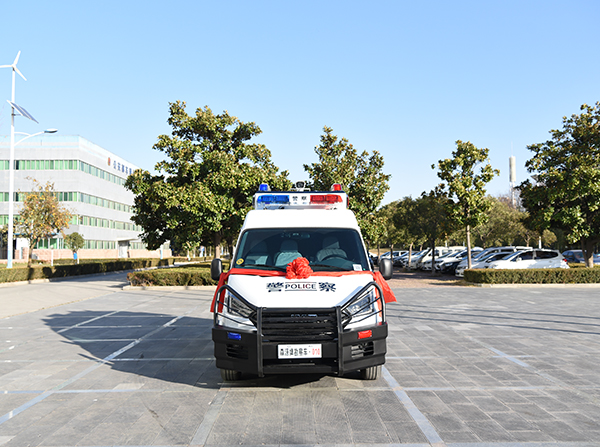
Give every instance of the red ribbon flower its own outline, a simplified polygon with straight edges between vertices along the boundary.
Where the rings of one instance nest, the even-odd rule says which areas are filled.
[[[310,277],[313,271],[309,265],[309,261],[303,257],[299,257],[287,265],[286,274],[286,279],[305,279]]]

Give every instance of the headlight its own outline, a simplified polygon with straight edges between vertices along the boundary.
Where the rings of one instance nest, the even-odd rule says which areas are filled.
[[[223,326],[240,329],[249,330],[255,329],[253,322],[256,316],[256,312],[245,303],[233,294],[228,291],[225,292],[223,307],[217,318],[217,323]]]
[[[237,315],[244,318],[249,318],[252,313],[252,309],[231,293],[226,292],[225,299],[225,305],[229,313]]]
[[[383,304],[381,298],[378,298],[375,287],[372,286],[349,301],[342,309],[342,314],[343,324],[345,329],[353,329],[366,326],[373,326],[382,324],[383,320],[383,315],[382,308]]]
[[[349,314],[355,317],[367,315],[371,313],[373,309],[372,303],[374,299],[374,291],[370,291],[368,294],[358,298],[351,302],[350,306],[347,309]]]

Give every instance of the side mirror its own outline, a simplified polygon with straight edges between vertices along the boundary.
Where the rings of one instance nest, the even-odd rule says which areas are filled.
[[[521,257],[517,257],[516,260],[516,262],[518,262],[522,261],[522,258]]]
[[[380,261],[379,266],[379,271],[385,280],[388,280],[392,278],[393,274],[393,265],[392,261],[388,258],[385,258]]]
[[[222,263],[221,259],[213,259],[211,263],[211,268],[210,270],[211,274],[211,278],[216,281],[219,281],[220,277],[221,274],[223,270]]]

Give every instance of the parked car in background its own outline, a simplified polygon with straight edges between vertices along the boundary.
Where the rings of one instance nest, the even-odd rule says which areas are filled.
[[[386,258],[390,258],[393,260],[394,257],[399,256],[406,251],[393,251],[393,254],[391,251],[387,251],[378,258],[375,262],[376,265],[378,265],[380,260]]]
[[[500,252],[490,253],[475,260],[472,260],[472,264],[471,269],[483,269],[488,268],[491,263],[495,261],[503,259],[508,256],[512,256],[514,253]],[[466,264],[457,267],[455,271],[455,276],[464,277],[464,272],[466,269]]]
[[[394,266],[402,266],[403,261],[408,257],[408,251],[404,252],[398,256],[394,256],[392,260]]]
[[[585,263],[584,255],[582,250],[566,250],[562,254],[567,261],[573,263]],[[593,256],[593,260],[594,264],[600,264],[600,254],[595,253]]]
[[[410,268],[413,269],[423,269],[423,264],[428,261],[432,259],[432,250],[433,249],[429,248],[424,250],[424,254],[420,255],[418,259],[411,259],[411,263]],[[458,251],[465,247],[434,247],[435,253],[435,258],[439,257],[449,252]]]
[[[436,264],[435,268],[442,273],[447,273],[454,274],[457,267],[460,262],[467,257],[468,252],[466,248],[464,250],[454,253],[450,253],[442,258],[436,260]],[[472,257],[476,255],[484,249],[477,247],[473,247],[471,250]]]
[[[408,263],[409,257],[409,253],[407,250],[407,252],[400,256],[394,258],[393,265],[399,267],[406,267]],[[419,251],[412,251],[412,254],[410,255],[411,261],[417,256],[420,256],[423,252],[423,250]]]
[[[516,252],[502,259],[490,263],[488,267],[494,269],[519,269],[542,268],[569,268],[567,261],[558,250],[542,249],[529,249]]]
[[[453,256],[462,251],[463,251],[464,247],[453,247],[449,248],[447,252],[439,255],[438,257],[437,254],[435,260],[436,266],[436,270],[439,270],[438,266],[440,262],[449,257]],[[426,259],[421,261],[421,269],[425,271],[432,271],[432,258],[430,254]]]
[[[428,255],[431,250],[432,249],[426,249],[421,251],[416,254],[414,252],[412,256],[411,255],[410,265],[408,265],[408,261],[406,267],[410,268],[411,269],[417,269],[420,262],[426,255]]]
[[[503,252],[507,254],[516,252],[520,250],[529,249],[532,247],[516,246],[504,246],[502,247],[490,247],[483,250],[476,255],[472,257],[472,262],[482,258],[487,255],[492,253],[496,253]],[[456,270],[460,269],[458,268],[466,269],[468,262],[466,257],[457,265]]]

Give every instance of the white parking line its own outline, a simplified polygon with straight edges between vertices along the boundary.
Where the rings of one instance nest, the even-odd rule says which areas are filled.
[[[421,411],[416,406],[405,391],[393,377],[384,365],[382,368],[383,377],[414,420],[429,442],[432,446],[441,447],[446,446],[437,432],[431,423]]]
[[[152,336],[163,329],[170,326],[180,319],[191,313],[194,309],[192,309],[184,314],[174,318],[173,319],[143,336],[135,340],[124,347],[114,352],[91,366],[50,390],[44,392],[38,396],[13,410],[0,417],[0,425],[6,422],[22,412],[28,409],[67,386],[114,359],[120,355],[138,344],[145,339]]]

